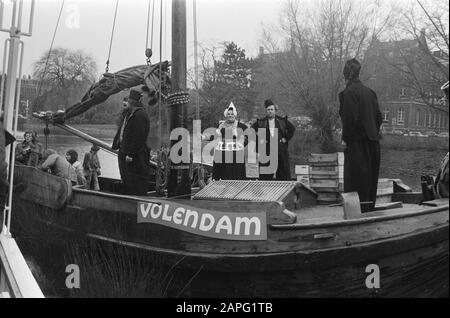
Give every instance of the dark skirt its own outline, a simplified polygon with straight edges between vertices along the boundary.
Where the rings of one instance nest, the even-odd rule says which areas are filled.
[[[244,158],[244,150],[232,151],[225,151],[215,150],[214,156],[213,169],[213,180],[242,180],[246,179],[246,168]]]

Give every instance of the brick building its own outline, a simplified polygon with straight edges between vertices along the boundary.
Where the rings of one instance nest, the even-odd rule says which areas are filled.
[[[428,49],[423,30],[419,40],[407,40],[383,42],[376,40],[366,53],[362,80],[377,93],[383,118],[383,127],[386,131],[399,130],[406,132],[412,131],[427,132],[433,131],[437,133],[449,131],[448,102],[443,97],[443,92],[439,90],[441,85],[448,80],[448,76],[426,63],[422,51],[424,47]],[[409,69],[405,67],[414,68],[415,75],[422,76],[421,80],[429,98],[425,101],[408,81],[405,75]],[[448,69],[448,56],[440,51],[434,51],[433,56]],[[404,63],[410,63],[407,67]]]

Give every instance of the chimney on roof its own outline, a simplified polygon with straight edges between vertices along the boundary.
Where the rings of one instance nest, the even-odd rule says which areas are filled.
[[[260,46],[259,50],[259,54],[260,56],[264,55],[264,47],[262,46]]]

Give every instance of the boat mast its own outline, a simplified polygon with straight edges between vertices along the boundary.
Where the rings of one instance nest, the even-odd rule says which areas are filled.
[[[187,66],[186,49],[186,0],[172,0],[172,88],[172,93],[187,92],[186,77]],[[191,194],[191,185],[189,172],[190,166],[189,162],[179,164],[171,164],[171,168],[169,173],[168,192],[168,197],[187,195]],[[170,131],[179,127],[187,128],[187,109],[188,103],[171,105],[169,111]],[[178,141],[171,141],[172,148]]]

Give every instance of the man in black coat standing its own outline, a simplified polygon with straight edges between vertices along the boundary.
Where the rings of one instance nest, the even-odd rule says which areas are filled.
[[[379,132],[382,122],[382,118],[376,94],[373,90],[363,85],[359,79],[361,64],[355,59],[351,59],[346,62],[343,73],[346,83],[346,88],[339,94],[340,108],[339,112],[342,122],[342,136],[343,144],[346,148],[344,152],[344,192],[357,192],[361,202],[371,202],[362,206],[362,212],[367,212],[373,210],[375,205],[380,164],[380,147],[379,140],[382,138]]]
[[[274,180],[274,176],[276,180],[291,180],[288,147],[288,142],[293,137],[295,130],[295,126],[286,117],[276,116],[277,106],[270,100],[265,100],[264,104],[266,111],[266,117],[257,120],[252,126],[255,131],[256,135],[258,135],[258,129],[266,129],[265,140],[258,140],[257,146],[257,150],[259,154],[260,162],[260,171],[259,180]],[[277,166],[275,167],[276,171],[268,173],[262,169],[270,167],[270,163],[261,162],[261,146],[265,144],[266,146],[266,154],[273,163],[274,156],[277,156]],[[273,142],[277,143],[278,151],[277,155],[270,152],[270,146]],[[275,134],[275,129],[277,130],[277,134]]]
[[[147,195],[148,183],[150,168],[149,162],[150,156],[150,151],[146,143],[149,132],[150,122],[148,115],[141,102],[142,93],[131,88],[128,99],[128,107],[124,110],[119,127],[113,142],[112,149],[119,149],[118,158],[119,168],[122,180],[125,186],[126,194],[139,195]]]

